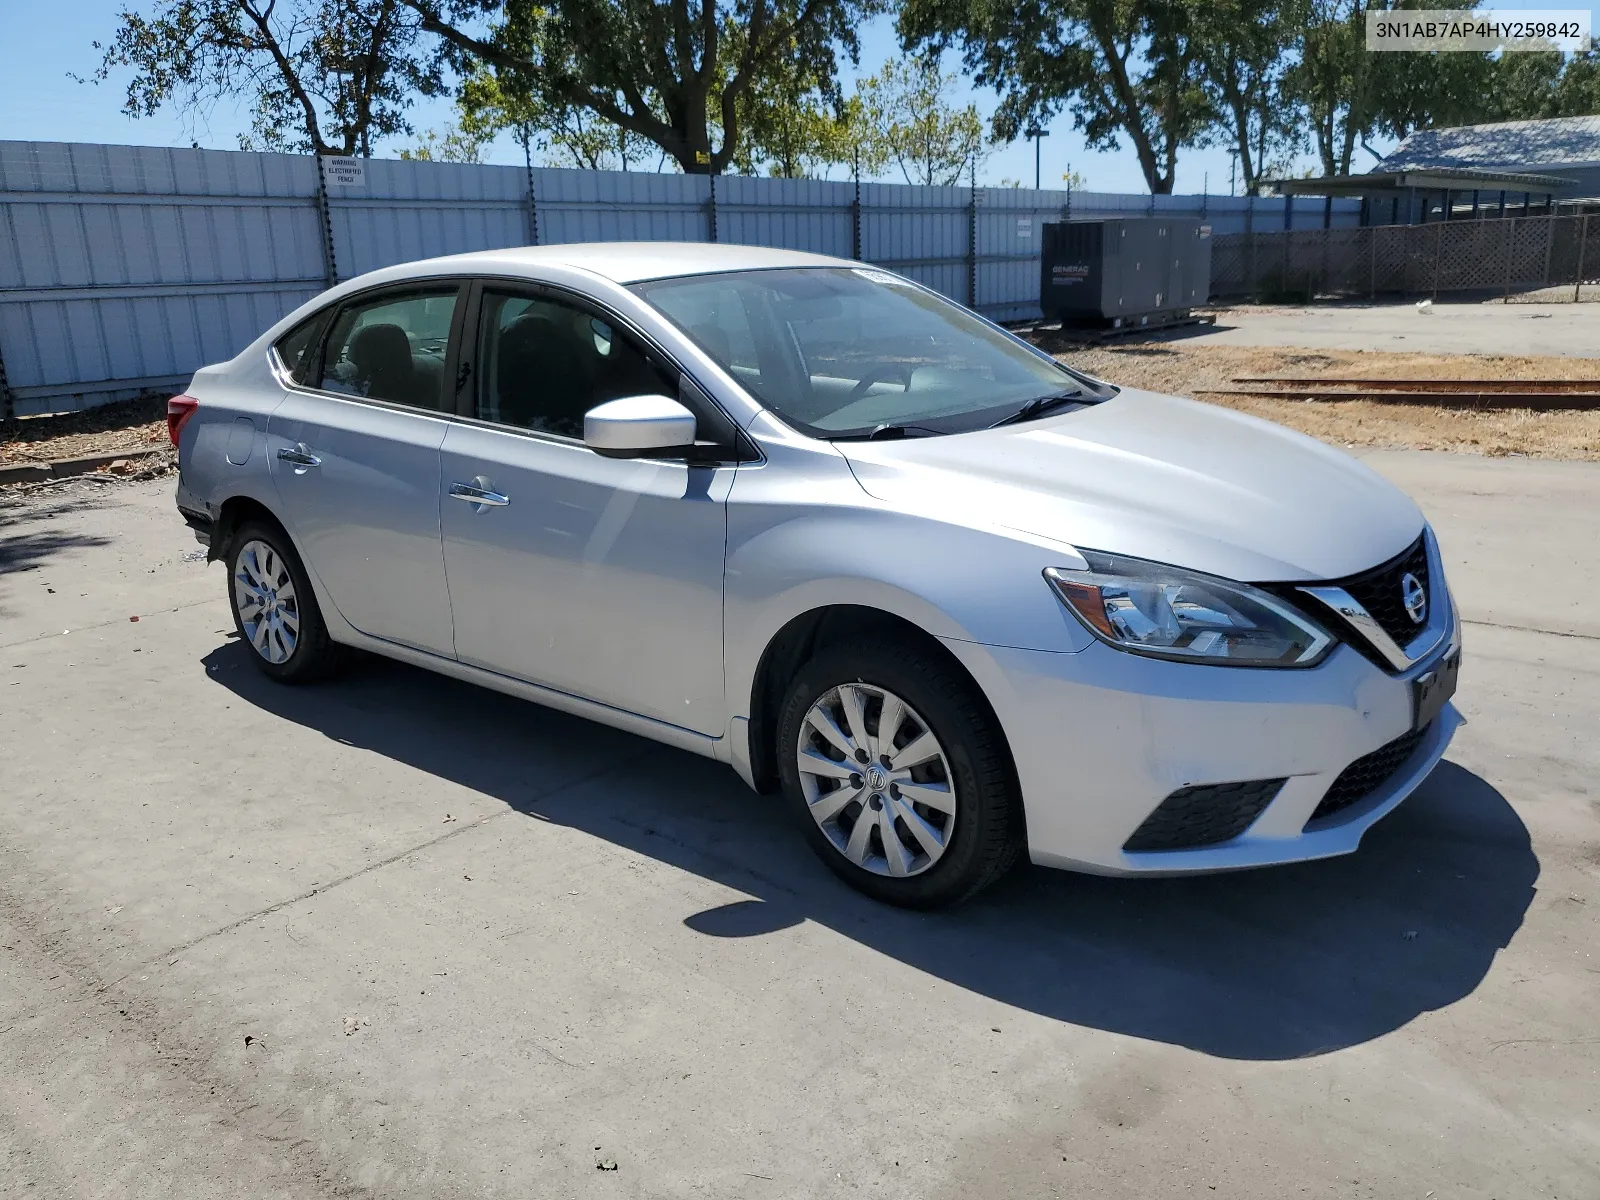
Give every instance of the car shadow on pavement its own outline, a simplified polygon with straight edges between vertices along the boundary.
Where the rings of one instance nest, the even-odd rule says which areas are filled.
[[[1318,863],[1188,879],[1111,880],[1027,867],[960,908],[932,914],[904,912],[869,901],[835,879],[808,850],[779,797],[754,795],[726,766],[515,699],[384,660],[365,658],[343,678],[314,688],[288,688],[261,677],[236,642],[206,655],[208,677],[264,711],[498,799],[518,811],[563,824],[736,889],[750,898],[687,916],[685,926],[709,937],[759,937],[810,919],[950,983],[1056,1020],[1162,1041],[1233,1059],[1282,1060],[1324,1053],[1373,1039],[1470,994],[1523,921],[1540,870],[1526,828],[1503,796],[1478,775],[1446,761],[1414,796],[1368,834],[1358,854]],[[584,781],[548,791],[538,781],[550,775]]]

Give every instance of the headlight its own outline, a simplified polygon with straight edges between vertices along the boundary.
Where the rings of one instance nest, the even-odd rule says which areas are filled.
[[[1048,568],[1043,575],[1070,609],[1099,638],[1121,649],[1152,656],[1189,662],[1258,667],[1309,667],[1320,661],[1334,642],[1330,633],[1267,592],[1246,585],[1153,562],[1090,551],[1080,551],[1090,570]]]

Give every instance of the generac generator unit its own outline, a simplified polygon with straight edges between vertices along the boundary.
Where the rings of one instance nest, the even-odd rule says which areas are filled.
[[[1211,226],[1193,218],[1136,217],[1046,223],[1043,227],[1041,270],[1041,308],[1047,317],[1059,318],[1065,326],[1122,327],[1158,325],[1186,319],[1194,307],[1205,305],[1210,291]]]

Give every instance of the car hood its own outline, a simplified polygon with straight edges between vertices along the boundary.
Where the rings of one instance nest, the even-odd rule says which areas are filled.
[[[1126,388],[1109,400],[1064,415],[964,434],[888,441],[836,443],[868,495],[911,511],[1016,530],[1032,536],[1172,564],[1247,582],[1333,580],[1362,571],[1399,554],[1420,534],[1424,517],[1404,493],[1350,456],[1283,427],[1217,406]]]

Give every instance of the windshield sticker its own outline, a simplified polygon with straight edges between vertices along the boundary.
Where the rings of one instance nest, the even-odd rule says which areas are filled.
[[[877,270],[862,268],[853,268],[853,273],[871,282],[893,286],[908,286],[908,281],[889,273]]]

